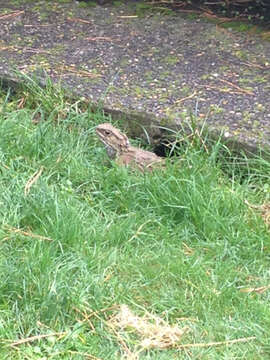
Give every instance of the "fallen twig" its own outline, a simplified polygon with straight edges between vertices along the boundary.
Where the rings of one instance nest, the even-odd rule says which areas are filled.
[[[22,26],[27,27],[43,27],[54,26],[54,24],[25,24]]]
[[[95,333],[95,328],[94,326],[88,317],[88,315],[84,312],[83,312],[77,308],[73,307],[73,309],[77,312],[83,317],[83,321],[86,321],[89,325],[93,332],[94,331]]]
[[[4,46],[0,45],[0,51],[11,50],[17,50],[17,48],[13,46],[8,46],[10,45]]]
[[[218,80],[229,85],[234,88],[246,94],[254,96],[254,93],[251,91],[243,89],[238,86],[237,85],[230,82],[224,79],[217,78],[219,79],[216,80]]]
[[[194,14],[202,14],[202,12],[201,11],[189,10],[181,9],[176,10],[179,12],[189,13]],[[177,6],[176,4],[175,6]]]
[[[230,21],[230,19],[225,17],[220,17],[212,13],[213,12],[202,11],[202,15],[208,18],[213,19],[218,19],[225,22],[226,21]]]
[[[229,89],[223,89],[216,86],[206,85],[201,85],[204,87],[211,90],[216,90],[220,92],[223,92],[233,94],[238,94],[243,95],[243,92],[241,91],[233,91]]]
[[[124,16],[116,16],[119,18],[136,18],[139,16],[135,15],[126,16],[122,15]]]
[[[181,99],[175,101],[175,103],[179,103],[178,104],[186,100],[194,97],[197,93],[195,90],[194,93],[188,96]]]
[[[42,49],[26,48],[18,48],[21,49],[26,52],[41,53],[50,54],[50,52]]]
[[[85,321],[89,323],[91,328],[93,329],[92,326],[93,326],[89,319],[94,316],[95,317],[96,317],[101,321],[103,321],[111,328],[119,342],[120,342],[129,358],[130,359],[134,358],[134,360],[135,360],[134,355],[130,350],[121,336],[116,332],[114,328],[112,328],[111,324],[102,319],[99,315],[100,313],[104,313],[108,311],[118,309],[119,307],[119,305],[113,305],[113,306],[99,310],[90,312],[89,314],[82,313],[79,309],[75,308],[73,309],[82,315]]]
[[[22,109],[24,106],[26,99],[25,97],[22,97],[19,102],[17,106],[18,109]]]
[[[197,135],[197,136],[200,140],[203,145],[204,148],[207,154],[209,153],[209,151],[204,140],[201,136],[201,134],[200,134],[198,129],[196,127],[195,131],[195,135]],[[193,143],[193,140],[192,141]]]
[[[119,305],[112,305],[112,306],[95,311],[91,311],[88,315],[85,316],[85,320],[89,319],[94,316],[98,318],[98,319],[102,319],[99,316],[100,313],[106,313],[107,311],[114,310],[119,308]]]
[[[139,226],[138,230],[136,232],[127,242],[129,242],[133,240],[135,238],[140,234],[140,232],[145,225],[151,221],[149,220]]]
[[[73,66],[63,65],[64,66],[60,66],[59,69],[64,71],[68,71],[75,74],[79,76],[86,77],[98,77],[101,75],[99,74],[94,74],[90,72],[85,70],[81,70],[77,69]]]
[[[66,335],[68,333],[66,332],[60,332],[56,333],[53,333],[37,335],[22,339],[16,341],[8,345],[11,346],[16,346],[27,343],[32,342],[36,340],[38,340],[49,337],[54,336],[56,336],[61,337]]]
[[[243,342],[247,342],[253,340],[257,339],[256,338],[254,335],[253,337],[243,338],[242,338],[231,340],[217,342],[205,343],[201,343],[187,344],[179,345],[175,348],[180,349],[181,349],[193,347],[210,347],[215,346],[228,345]]]
[[[0,165],[2,165],[5,169],[10,170],[10,168],[6,165],[2,163]]]
[[[111,37],[104,37],[100,36],[98,37],[89,37],[85,38],[85,40],[92,41],[108,41],[115,42],[113,41],[118,41],[120,40],[109,38]]]
[[[131,352],[131,351],[122,337],[115,329],[113,325],[108,322],[107,323],[108,327],[112,330],[117,339],[122,346],[124,350],[126,355],[131,359],[137,360],[137,355]]]
[[[54,240],[48,237],[43,236],[36,234],[31,233],[33,232],[29,232],[19,229],[20,228],[8,227],[7,228],[6,230],[13,233],[17,233],[22,235],[25,236],[35,238],[41,240],[53,241]],[[5,240],[7,240],[7,238],[2,239]]]
[[[210,12],[205,11],[201,14],[204,16],[211,19],[215,19],[219,20],[219,24],[221,24],[227,22],[235,21],[236,20],[240,18],[238,17],[236,17],[232,19],[233,18],[224,17],[220,17],[216,15],[215,14]]]
[[[0,20],[2,20],[18,16],[24,13],[24,10],[20,11],[15,11],[8,14],[7,14],[0,16]]]
[[[7,50],[19,51],[20,50],[24,52],[41,53],[50,54],[50,52],[42,49],[26,48],[18,46],[0,46],[0,50],[2,51]]]
[[[27,182],[25,186],[24,191],[25,196],[27,196],[30,190],[33,185],[38,179],[41,175],[44,168],[43,165],[38,172],[37,170]]]
[[[72,18],[68,17],[67,19],[68,21],[79,22],[88,24],[92,24],[92,21],[88,21],[83,19],[77,18]]]
[[[251,67],[259,68],[260,69],[265,70],[270,68],[270,66],[257,64],[255,63],[245,62],[241,62],[241,64]]]
[[[252,292],[258,293],[260,294],[265,292],[266,290],[270,289],[270,285],[266,286],[264,286],[256,288],[242,288],[241,287],[240,292],[247,293],[254,293]]]

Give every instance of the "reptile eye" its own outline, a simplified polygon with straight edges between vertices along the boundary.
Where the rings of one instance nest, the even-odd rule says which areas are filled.
[[[110,131],[106,130],[104,131],[105,133],[105,135],[110,135]]]

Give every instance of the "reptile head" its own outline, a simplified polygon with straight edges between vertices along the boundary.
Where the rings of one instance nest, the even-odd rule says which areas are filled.
[[[105,123],[98,125],[96,129],[96,132],[103,144],[105,145],[107,153],[110,158],[114,158],[118,155],[127,150],[129,146],[129,141],[126,135],[122,134],[119,130],[114,127],[109,123]]]

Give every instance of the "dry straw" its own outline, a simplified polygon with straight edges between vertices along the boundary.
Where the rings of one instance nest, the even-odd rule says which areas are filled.
[[[121,345],[123,349],[123,355],[122,360],[139,360],[139,356],[142,351],[152,349],[164,350],[171,348],[181,350],[181,349],[197,347],[201,348],[217,346],[226,346],[243,342],[248,342],[255,339],[255,337],[242,338],[210,343],[199,343],[179,344],[183,335],[190,330],[187,326],[181,329],[176,325],[170,325],[162,319],[147,312],[142,316],[137,316],[129,309],[127,305],[121,305],[118,313],[111,318],[107,323],[110,329],[114,334]],[[132,340],[133,345],[135,344],[133,351],[131,351],[127,344],[130,340],[127,336],[135,333],[139,338],[139,342],[136,345],[136,341]]]
[[[176,325],[172,326],[162,319],[158,317],[148,313],[141,317],[136,315],[129,309],[127,305],[121,305],[119,311],[110,321],[110,327],[116,329],[125,330],[129,330],[136,333],[140,338],[140,347],[144,349],[156,348],[163,349],[171,347],[173,347],[180,342],[182,335],[188,331],[188,326],[181,329]]]
[[[266,225],[270,227],[270,203],[265,203],[260,205],[256,205],[250,204],[246,199],[245,202],[249,207],[249,208],[254,209],[259,211],[261,216],[263,219]]]

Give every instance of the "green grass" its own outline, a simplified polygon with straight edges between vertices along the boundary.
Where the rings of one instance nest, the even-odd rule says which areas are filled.
[[[249,161],[243,157],[231,158],[224,145],[216,144],[208,154],[198,146],[189,145],[181,152],[181,161],[168,161],[166,170],[143,175],[108,163],[104,148],[95,135],[95,125],[106,120],[102,114],[94,114],[82,108],[79,103],[67,105],[60,91],[51,92],[49,86],[47,90],[35,89],[34,96],[28,88],[20,96],[8,98],[2,91],[0,107],[0,220],[0,341],[1,359],[87,359],[86,353],[101,359],[121,359],[124,349],[116,334],[108,326],[108,320],[117,310],[108,310],[112,305],[127,304],[136,314],[141,315],[148,311],[182,328],[188,326],[190,331],[183,336],[181,343],[207,343],[252,337],[256,338],[245,343],[184,349],[146,350],[140,353],[139,359],[267,359],[270,355],[270,289],[263,292],[240,292],[241,289],[262,287],[270,284],[269,260],[270,250],[270,234],[260,215],[246,205],[245,200],[255,205],[270,200],[270,163],[260,157]],[[50,337],[11,347],[10,343],[33,336],[65,331],[63,337],[54,335]],[[130,350],[138,349],[138,336],[122,331],[122,336]],[[42,168],[42,172],[25,195],[25,187],[30,178]],[[23,109],[17,109],[21,96],[27,99]],[[97,315],[85,320],[90,311],[98,311]]]

